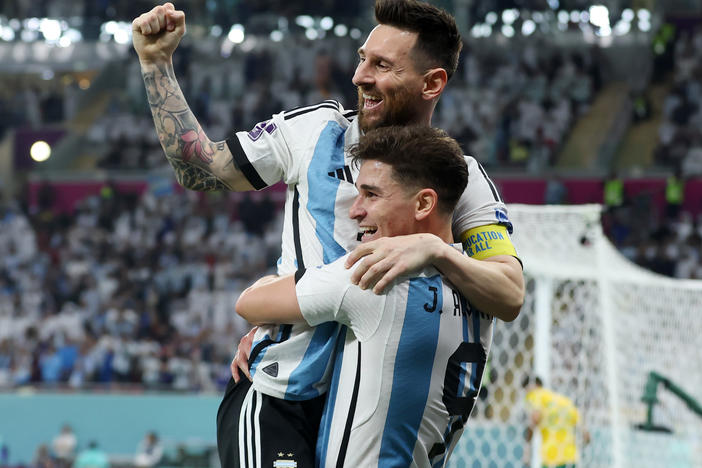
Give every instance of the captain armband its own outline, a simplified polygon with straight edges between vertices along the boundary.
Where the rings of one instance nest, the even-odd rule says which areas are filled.
[[[471,257],[480,260],[499,255],[508,255],[517,257],[516,249],[512,243],[506,227],[501,225],[494,224],[481,226],[469,229],[462,234],[461,239],[465,252]]]

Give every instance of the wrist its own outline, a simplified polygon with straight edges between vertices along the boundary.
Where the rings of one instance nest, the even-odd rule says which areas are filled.
[[[436,243],[435,246],[431,250],[432,264],[442,272],[445,266],[451,263],[452,258],[457,255],[462,256],[462,252],[460,252],[450,244],[435,236]]]
[[[157,58],[145,58],[139,57],[139,61],[142,71],[142,72],[146,72],[157,71],[160,67],[165,66],[172,66],[172,57],[168,56]]]

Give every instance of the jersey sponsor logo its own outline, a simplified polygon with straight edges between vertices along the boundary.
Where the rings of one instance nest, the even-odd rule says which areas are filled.
[[[516,251],[509,237],[507,227],[500,225],[487,225],[470,229],[462,235],[463,246],[466,252],[470,257],[478,259],[483,259],[499,255],[507,255],[516,256]]]
[[[279,368],[278,363],[279,362],[275,362],[263,368],[262,371],[268,375],[269,375],[273,377],[277,377]]]
[[[333,178],[334,178],[354,184],[353,177],[349,165],[344,165],[344,166],[336,169],[336,170],[328,172],[328,175]]]
[[[251,140],[255,142],[260,138],[264,131],[269,134],[273,134],[277,127],[275,123],[271,121],[264,121],[266,122],[261,122],[256,125],[249,133],[248,131],[248,136]]]

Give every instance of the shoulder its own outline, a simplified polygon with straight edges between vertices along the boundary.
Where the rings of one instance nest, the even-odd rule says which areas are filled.
[[[345,110],[341,104],[335,100],[326,100],[319,103],[307,106],[299,107],[282,112],[281,116],[283,120],[290,124],[301,122],[320,121],[327,121],[333,119],[342,122],[351,123],[358,112],[354,110]]]

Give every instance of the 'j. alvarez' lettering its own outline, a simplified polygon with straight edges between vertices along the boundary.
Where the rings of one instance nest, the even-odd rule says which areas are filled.
[[[492,249],[491,241],[504,240],[505,238],[501,232],[493,231],[485,231],[483,232],[479,232],[472,234],[466,238],[465,248],[469,256],[472,256],[479,252],[487,251]]]

